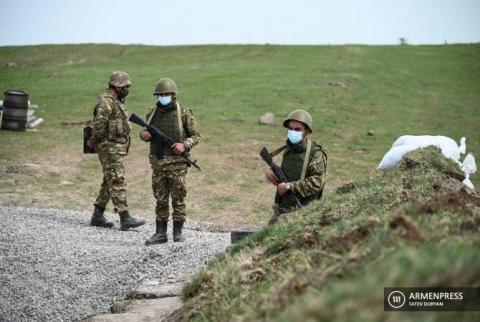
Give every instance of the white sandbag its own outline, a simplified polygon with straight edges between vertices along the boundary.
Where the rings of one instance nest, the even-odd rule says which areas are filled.
[[[465,174],[465,175],[469,175],[474,174],[477,170],[475,159],[471,153],[469,153],[465,158],[462,164],[461,169]]]
[[[457,163],[461,162],[460,161],[460,154],[465,153],[466,146],[465,143],[466,140],[465,137],[462,137],[460,146],[458,146],[456,142],[452,139],[444,136],[437,136],[433,138],[433,145],[438,147],[442,150],[442,154],[449,159]]]
[[[377,170],[382,171],[386,171],[390,169],[391,169],[397,165],[405,154],[416,149],[417,148],[416,146],[404,145],[399,145],[401,146],[392,147],[384,156],[377,168]]]
[[[466,138],[464,137],[462,137],[460,141],[461,143],[459,147],[459,153],[464,154],[466,153]]]
[[[463,183],[470,188],[475,189],[469,178],[471,174],[475,173],[477,170],[475,159],[472,154],[468,154],[462,164],[460,161],[460,155],[466,153],[466,138],[462,137],[460,141],[460,146],[451,138],[444,136],[434,136],[424,135],[420,136],[404,135],[395,140],[391,148],[384,156],[382,160],[378,165],[377,170],[382,171],[386,171],[393,168],[398,164],[405,154],[417,149],[429,146],[435,146],[441,149],[442,154],[447,158],[457,163],[462,171],[465,175],[465,179]]]
[[[392,148],[393,147],[405,145],[415,146],[416,148],[420,148],[425,147],[431,144],[431,136],[424,135],[422,136],[405,135],[400,137],[392,144]]]
[[[465,178],[462,182],[463,184],[473,190],[474,190],[474,186],[472,182],[471,182],[469,178]]]
[[[474,186],[473,184],[470,180],[469,178],[471,174],[473,174],[477,171],[477,167],[475,161],[475,159],[471,153],[469,153],[465,158],[461,166],[461,170],[463,171],[465,175],[465,180],[464,178],[463,183],[468,187],[474,190]]]
[[[464,154],[466,149],[466,143],[465,145],[466,138],[462,136],[460,146],[452,139],[448,137],[444,136],[432,136],[426,135],[418,136],[406,135],[400,137],[392,144],[392,148],[404,145],[414,146],[416,148],[423,148],[429,146],[435,146],[441,149],[443,155],[454,162],[459,163],[460,158],[460,154]]]

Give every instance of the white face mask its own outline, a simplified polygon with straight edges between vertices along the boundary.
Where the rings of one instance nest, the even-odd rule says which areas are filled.
[[[301,142],[302,140],[303,132],[299,131],[288,130],[288,140],[293,144],[297,144]]]
[[[158,96],[158,100],[160,103],[160,104],[164,106],[170,104],[172,100],[172,98],[169,94],[169,96]]]

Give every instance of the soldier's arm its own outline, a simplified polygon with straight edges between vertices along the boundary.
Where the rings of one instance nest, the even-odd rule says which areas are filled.
[[[201,136],[194,118],[193,113],[190,109],[183,110],[182,115],[182,119],[184,122],[185,135],[186,139],[183,142],[185,145],[187,151],[191,149],[199,143],[201,139]]]
[[[307,171],[305,179],[292,182],[292,191],[297,194],[303,197],[307,197],[314,194],[319,191],[322,190],[325,183],[326,167],[326,161],[325,157],[321,151],[317,151],[313,157],[310,163],[307,168]]]
[[[108,121],[110,116],[112,112],[112,108],[107,100],[102,100],[96,107],[96,112],[93,123],[93,138],[95,143],[99,144],[103,141],[108,137]]]

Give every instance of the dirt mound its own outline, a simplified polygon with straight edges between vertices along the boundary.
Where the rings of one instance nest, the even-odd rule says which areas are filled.
[[[354,245],[367,237],[378,223],[377,221],[371,220],[368,224],[357,227],[346,232],[338,236],[336,236],[328,240],[325,244],[325,248],[326,248],[336,253],[343,253],[349,251],[352,247]]]

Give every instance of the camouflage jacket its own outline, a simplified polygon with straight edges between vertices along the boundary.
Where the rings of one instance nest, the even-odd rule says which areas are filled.
[[[127,154],[130,143],[130,136],[129,136],[131,129],[128,119],[128,113],[124,105],[116,98],[110,95],[107,90],[105,93],[98,97],[94,111],[93,130],[93,139],[99,151],[116,154]]]

